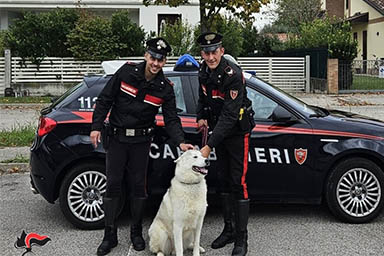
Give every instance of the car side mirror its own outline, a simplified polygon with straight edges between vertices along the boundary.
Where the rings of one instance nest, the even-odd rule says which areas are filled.
[[[277,122],[285,122],[290,121],[292,117],[291,113],[284,108],[278,105],[274,110],[272,114],[272,121]]]

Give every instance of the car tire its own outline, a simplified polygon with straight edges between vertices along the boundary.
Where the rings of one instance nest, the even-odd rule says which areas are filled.
[[[82,229],[98,229],[104,227],[104,212],[102,206],[102,199],[105,193],[106,185],[105,166],[100,163],[83,163],[72,168],[65,177],[61,185],[59,197],[60,207],[67,220],[76,227]],[[119,215],[123,209],[126,196],[123,192],[121,198],[121,203],[118,210]]]
[[[330,210],[336,217],[342,221],[350,223],[363,223],[371,221],[381,212],[383,205],[384,174],[378,165],[368,159],[355,157],[347,159],[337,164],[331,172],[326,185],[326,199]]]

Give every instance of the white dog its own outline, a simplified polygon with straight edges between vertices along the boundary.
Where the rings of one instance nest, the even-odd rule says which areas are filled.
[[[171,186],[164,196],[159,209],[155,218],[149,229],[149,243],[150,251],[160,256],[169,255],[175,252],[177,256],[182,256],[185,249],[193,249],[193,256],[197,256],[206,251],[200,245],[200,236],[207,205],[207,188],[204,176],[208,173],[206,167],[209,161],[201,155],[200,151],[196,150],[188,150],[179,157],[175,162],[176,164],[175,175],[171,182]]]

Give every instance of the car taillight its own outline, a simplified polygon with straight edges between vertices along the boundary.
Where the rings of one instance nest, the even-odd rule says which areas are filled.
[[[51,131],[56,127],[57,123],[56,121],[50,118],[46,117],[40,117],[38,130],[38,134],[40,137],[43,136]]]

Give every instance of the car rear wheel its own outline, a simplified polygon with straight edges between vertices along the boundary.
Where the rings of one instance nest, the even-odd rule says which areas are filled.
[[[326,193],[326,197],[329,208],[336,217],[343,221],[351,223],[364,223],[372,220],[379,214],[383,206],[383,201],[384,175],[382,170],[373,162],[367,159],[361,158],[350,158],[339,163],[332,171],[327,182]]]
[[[106,184],[105,167],[103,164],[95,163],[85,163],[76,166],[70,170],[63,180],[60,190],[60,206],[63,213],[67,220],[75,226],[82,229],[95,229],[104,227],[104,212],[102,206],[103,202],[102,199],[106,190]],[[123,193],[118,214],[123,210],[125,199],[125,193]]]

